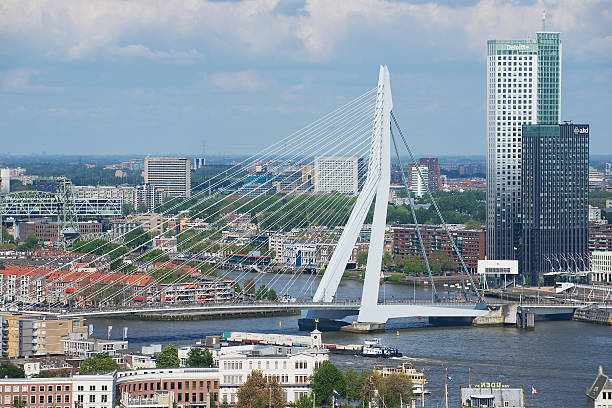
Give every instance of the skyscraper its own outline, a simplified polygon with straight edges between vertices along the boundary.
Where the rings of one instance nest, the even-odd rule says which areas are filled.
[[[560,124],[561,76],[561,45],[559,33],[543,32],[536,35],[536,39],[520,40],[489,40],[487,62],[487,240],[486,251],[488,259],[516,259],[518,255],[520,212],[521,188],[521,148],[522,126],[526,124]]]
[[[427,166],[428,170],[428,186],[431,192],[440,190],[441,181],[440,180],[440,167],[439,163],[438,158],[419,158],[419,165]]]
[[[167,197],[190,197],[190,159],[185,157],[146,157],[144,165],[144,178],[145,184],[149,184],[153,189],[162,189],[167,192]]]
[[[519,247],[519,258],[520,272],[526,277],[530,277],[532,285],[542,278],[542,273],[553,270],[583,270],[588,268],[588,213],[589,125],[563,124],[561,125],[525,125],[522,132],[521,185],[521,237]]]

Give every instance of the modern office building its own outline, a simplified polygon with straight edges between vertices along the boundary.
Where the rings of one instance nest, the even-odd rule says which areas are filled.
[[[164,189],[167,193],[168,197],[190,197],[190,178],[191,160],[186,157],[146,157],[144,165],[144,180],[145,184],[150,184],[153,189]]]
[[[560,125],[524,125],[522,129],[521,190],[520,224],[515,227],[515,232],[520,235],[518,247],[521,274],[526,277],[530,277],[533,284],[537,283],[543,273],[566,268],[584,270],[584,260],[588,258],[588,215],[589,210],[588,197],[589,125],[581,124],[564,124]]]
[[[488,259],[516,259],[518,255],[515,248],[520,235],[515,232],[515,227],[519,220],[521,192],[521,150],[522,126],[526,124],[559,124],[561,112],[561,42],[559,33],[541,32],[536,34],[536,38],[525,40],[489,40],[487,60],[487,252]]]
[[[363,183],[366,167],[362,158],[354,156],[340,156],[326,157],[320,156],[315,158],[314,173],[314,182],[315,192],[322,193],[336,192],[347,195],[357,195]]]

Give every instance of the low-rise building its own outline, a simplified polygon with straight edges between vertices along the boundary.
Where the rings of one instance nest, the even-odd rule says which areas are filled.
[[[522,388],[507,388],[499,384],[499,386],[487,383],[476,386],[461,388],[461,407],[465,408],[470,407],[476,407],[499,408],[505,407],[512,408],[526,408],[524,397],[524,392]]]
[[[218,302],[224,302],[233,299],[235,295],[234,281],[223,279],[220,280],[208,278],[210,279],[192,282],[165,284],[160,285],[161,301],[165,303],[195,303]]]
[[[129,341],[125,340],[101,339],[88,337],[88,332],[81,331],[77,332],[70,332],[67,337],[61,339],[63,355],[85,358],[91,357],[93,354],[102,353],[107,353],[111,356],[118,356],[123,351],[127,350]]]
[[[123,407],[145,407],[137,404],[137,399],[143,400],[150,399],[152,403],[159,402],[161,395],[172,395],[172,401],[179,408],[187,407],[200,408],[210,408],[212,402],[218,401],[219,389],[219,370],[215,368],[165,368],[161,369],[146,369],[126,371],[117,371],[116,376],[116,386],[122,397],[126,399]]]
[[[598,366],[598,374],[591,386],[587,388],[586,395],[586,408],[603,408],[612,406],[612,380],[604,372],[603,366]]]
[[[114,374],[105,374],[77,375],[71,377],[55,378],[4,379],[0,380],[0,402],[4,407],[17,406],[14,401],[21,399],[24,408],[50,407],[65,408],[81,407],[88,408],[113,408],[115,397]]]

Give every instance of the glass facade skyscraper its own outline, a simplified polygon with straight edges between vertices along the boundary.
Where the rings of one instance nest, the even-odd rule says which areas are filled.
[[[537,34],[535,39],[521,40],[488,40],[487,65],[487,237],[486,252],[488,259],[517,259],[519,255],[518,246],[521,240],[520,226],[521,188],[522,127],[526,124],[559,124],[561,109],[561,45],[559,33],[544,32]]]
[[[531,278],[531,283],[536,284],[542,277],[542,273],[551,271],[586,270],[589,264],[587,249],[588,235],[588,177],[589,155],[589,126],[585,124],[563,124],[561,125],[524,125],[522,132],[522,172],[520,225],[519,259],[520,270],[523,275]]]

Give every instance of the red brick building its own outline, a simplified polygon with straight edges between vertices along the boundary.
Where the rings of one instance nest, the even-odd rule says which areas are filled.
[[[19,236],[20,242],[25,242],[28,235],[34,235],[39,242],[57,241],[58,235],[58,223],[39,222],[27,221],[19,223]],[[103,232],[102,224],[98,222],[80,222],[78,224],[80,234],[86,234],[99,233]]]
[[[464,229],[460,226],[449,226],[450,232],[462,256],[467,268],[471,273],[475,273],[477,269],[477,260],[485,258],[485,232],[483,229],[475,230],[468,230]],[[392,226],[393,236],[393,254],[396,256],[421,256],[421,249],[416,228],[414,224]],[[420,225],[420,230],[426,253],[429,257],[434,251],[440,251],[444,252],[452,259],[458,262],[459,258],[453,250],[451,243],[442,225]]]
[[[596,251],[612,251],[612,224],[603,224],[589,223],[589,238],[588,247],[589,253]]]

